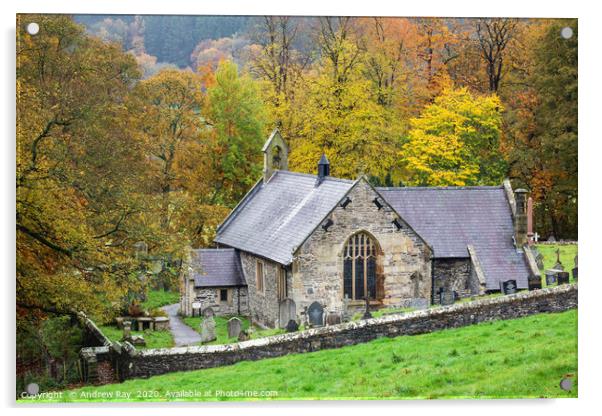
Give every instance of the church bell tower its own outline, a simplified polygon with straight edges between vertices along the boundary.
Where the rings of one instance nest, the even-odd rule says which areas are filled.
[[[276,170],[288,170],[288,154],[289,150],[287,145],[277,128],[271,133],[271,134],[264,145],[262,151],[264,154],[264,162],[263,175],[264,183],[268,182],[271,177]]]

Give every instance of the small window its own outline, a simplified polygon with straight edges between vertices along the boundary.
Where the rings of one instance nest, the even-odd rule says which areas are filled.
[[[220,301],[221,302],[227,302],[228,300],[228,290],[226,289],[220,289],[219,293]]]
[[[264,265],[262,261],[257,260],[256,267],[256,287],[258,292],[264,292]]]

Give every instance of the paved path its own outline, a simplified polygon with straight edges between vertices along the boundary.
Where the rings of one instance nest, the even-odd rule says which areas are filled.
[[[192,345],[200,342],[201,340],[200,334],[184,323],[178,314],[179,304],[172,304],[162,308],[168,315],[170,319],[170,330],[173,336],[175,345],[178,346]]]

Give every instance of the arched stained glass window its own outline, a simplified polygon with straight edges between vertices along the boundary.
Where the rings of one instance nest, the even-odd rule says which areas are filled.
[[[349,239],[344,249],[344,269],[343,273],[344,281],[344,295],[350,299],[359,300],[364,299],[366,295],[371,299],[376,299],[376,259],[378,252],[376,244],[367,233],[362,232],[354,235]]]

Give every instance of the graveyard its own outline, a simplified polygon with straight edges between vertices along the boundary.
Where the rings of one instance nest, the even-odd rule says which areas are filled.
[[[208,400],[258,400],[252,397],[225,397],[219,392],[258,391],[276,392],[273,396],[259,398],[276,400],[295,399],[397,399],[494,398],[543,398],[577,397],[577,309],[566,312],[534,315],[529,317],[505,321],[496,321],[409,337],[383,338],[367,343],[333,350],[328,350],[251,362],[241,362],[231,366],[186,372],[172,373],[145,379],[129,380],[123,383],[88,387],[71,391],[61,401],[94,401],[90,393],[102,394],[105,401],[143,401],[149,399],[136,393],[142,391],[154,391],[153,400],[173,401]],[[562,377],[570,377],[573,387],[570,391],[561,390],[557,384]],[[205,397],[186,396],[186,392],[209,393]],[[114,395],[118,390],[122,396]]]

